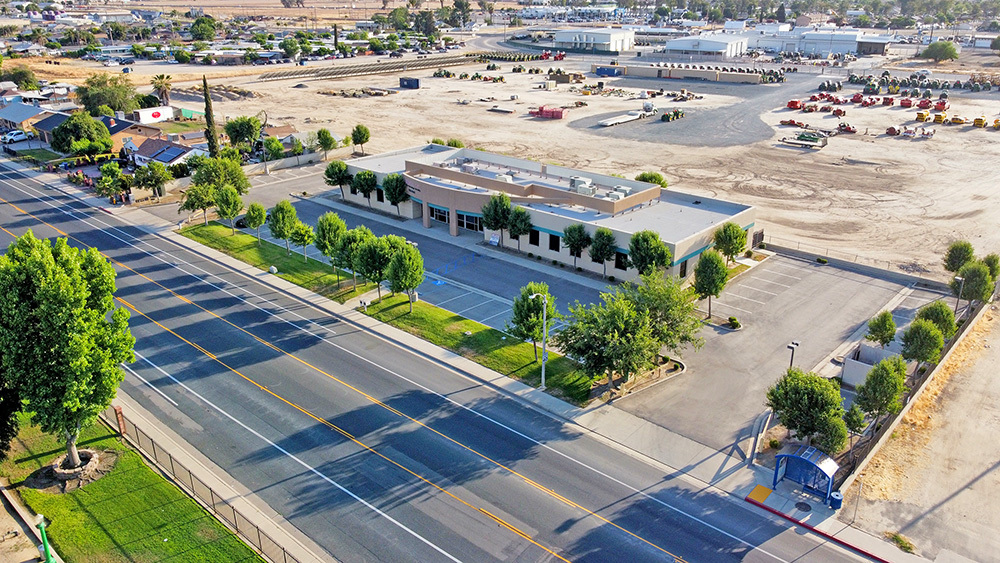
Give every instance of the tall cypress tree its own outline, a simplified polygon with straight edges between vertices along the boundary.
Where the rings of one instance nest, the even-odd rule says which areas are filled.
[[[203,74],[203,90],[205,101],[205,112],[206,128],[205,133],[208,146],[209,156],[216,159],[219,155],[219,145],[214,118],[213,108],[206,76]]]

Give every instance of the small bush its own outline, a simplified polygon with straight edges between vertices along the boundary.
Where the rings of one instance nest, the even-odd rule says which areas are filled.
[[[896,544],[899,549],[907,553],[914,553],[914,545],[904,536],[897,532],[891,534],[887,532],[886,534],[892,542]]]
[[[819,257],[818,259],[817,257],[817,262],[821,264],[827,264],[828,262],[829,261],[825,258]]]
[[[769,442],[769,446],[771,449],[778,450],[782,447],[782,443],[779,440],[775,439],[771,439]]]
[[[728,320],[731,328],[736,329],[740,328],[741,324],[735,316],[730,316]]]
[[[540,255],[536,256],[536,259],[540,261],[541,259],[542,261],[542,257],[543,256]]]
[[[758,245],[758,247],[759,249],[764,250],[767,248],[766,243],[763,242]]]
[[[529,252],[527,256],[530,258],[533,258],[534,256],[535,255],[531,252]]]
[[[751,250],[747,250],[744,254],[745,257],[748,258],[752,258],[753,256],[753,251]]]
[[[582,267],[576,267],[576,271],[578,272],[582,272],[583,271]]]
[[[559,262],[555,259],[552,259],[552,265],[555,265]]]
[[[608,278],[610,282],[614,283],[616,280],[615,276],[611,275],[613,276],[609,276],[609,278]]]

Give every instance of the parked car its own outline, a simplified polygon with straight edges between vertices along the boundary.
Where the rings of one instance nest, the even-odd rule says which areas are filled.
[[[119,63],[123,65],[126,65],[135,64],[135,59],[130,57],[124,57],[119,59]]]
[[[108,59],[110,60],[105,60],[103,63],[104,66],[109,67],[118,66],[120,62],[113,60]]]
[[[5,144],[29,140],[35,137],[34,133],[30,131],[26,132],[21,130],[14,130],[0,137],[0,142]]]
[[[390,58],[400,58],[404,57],[402,52],[397,50],[398,51],[394,51],[389,54]]]
[[[131,73],[132,71],[133,70],[129,67],[123,67],[121,70],[122,73]]]

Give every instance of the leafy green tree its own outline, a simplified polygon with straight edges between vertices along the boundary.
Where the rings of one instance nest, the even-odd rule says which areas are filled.
[[[134,362],[133,348],[135,341],[128,328],[129,314],[125,308],[114,308],[115,270],[94,247],[85,251],[70,246],[64,237],[53,243],[35,238],[30,230],[11,244],[0,260],[0,339],[0,372],[12,380],[31,418],[44,432],[64,435],[67,447],[67,467],[81,466],[76,442],[81,428],[92,423],[111,403],[124,376],[121,364]]]
[[[225,132],[233,145],[242,144],[252,145],[259,139],[262,125],[259,119],[254,116],[240,116],[227,121],[224,127]]]
[[[946,340],[951,338],[955,333],[957,329],[953,310],[943,301],[937,300],[921,308],[918,312],[916,318],[929,320],[939,329]]]
[[[578,303],[571,307],[566,327],[552,338],[567,355],[579,359],[586,373],[595,377],[602,374],[607,375],[611,387],[615,388],[614,375],[619,374],[626,382],[635,374],[649,366],[651,360],[659,347],[651,329],[649,316],[637,310],[634,304],[622,294],[602,294],[602,303],[586,307]]]
[[[393,29],[400,30],[405,30],[409,28],[409,13],[406,7],[400,6],[390,11],[387,17],[388,23]]]
[[[731,222],[726,222],[714,232],[713,238],[716,249],[726,258],[727,265],[746,249],[747,241],[747,233],[735,223]]]
[[[191,25],[189,31],[192,38],[198,41],[213,41],[216,35],[216,23],[211,17],[197,17]]]
[[[354,259],[354,269],[370,282],[374,282],[377,286],[378,298],[381,302],[381,283],[386,279],[386,275],[393,254],[388,242],[385,237],[372,237],[361,244],[357,249]]]
[[[100,117],[101,116],[105,116],[114,117],[115,113],[108,105],[102,105],[97,108],[96,116]]]
[[[59,152],[78,155],[88,155],[105,153],[111,150],[113,143],[107,127],[101,122],[92,118],[89,114],[82,112],[73,114],[53,130],[52,148]]]
[[[33,71],[24,65],[20,65],[13,67],[9,67],[0,72],[0,81],[8,81],[16,83],[19,90],[34,90],[38,89],[38,81]],[[0,59],[0,64],[2,64],[2,59]]]
[[[529,234],[533,227],[530,214],[524,207],[519,206],[512,208],[508,227],[508,232],[509,236],[517,241],[518,251],[520,251],[520,237]]]
[[[919,57],[931,59],[938,63],[945,60],[953,60],[958,59],[958,53],[954,44],[949,41],[935,41],[929,45],[924,51],[920,53]]]
[[[174,179],[173,176],[163,163],[156,161],[150,161],[146,165],[136,168],[134,175],[136,186],[150,190],[157,197],[163,197],[165,194],[165,185]]]
[[[337,147],[337,141],[333,136],[328,129],[322,128],[317,131],[317,143],[319,147],[324,153],[324,160],[326,159],[329,151]]]
[[[315,238],[315,234],[313,228],[306,224],[298,220],[293,227],[289,237],[292,244],[302,247],[304,261],[308,261],[307,254],[307,247],[312,244]]]
[[[364,170],[357,173],[352,180],[352,189],[356,191],[366,198],[370,208],[371,206],[371,194],[377,189],[377,178],[374,172],[366,170]]]
[[[412,292],[424,282],[424,266],[421,254],[417,248],[408,244],[393,253],[387,272],[387,278],[390,283],[390,289],[394,292],[405,292],[409,298],[409,310],[412,314],[413,301]]]
[[[664,268],[672,261],[671,253],[665,244],[661,241],[658,233],[650,230],[645,230],[633,233],[629,245],[629,261],[642,275],[658,268]]]
[[[319,252],[333,261],[340,243],[347,229],[346,224],[335,212],[327,212],[319,217],[317,223],[314,244]],[[340,284],[339,270],[335,267],[338,283],[338,288]]]
[[[713,250],[706,250],[701,256],[694,270],[694,289],[701,299],[708,298],[708,317],[711,318],[711,297],[718,297],[727,284],[728,269],[722,256]]]
[[[668,188],[668,183],[659,172],[646,171],[639,174],[635,177],[635,180],[659,185],[663,188]]]
[[[95,190],[98,195],[104,197],[109,197],[112,202],[116,201],[117,197],[128,188],[126,177],[122,173],[117,163],[112,161],[104,164],[100,167],[101,177],[96,184]]]
[[[785,5],[783,3],[778,6],[776,14],[776,18],[778,22],[784,23],[786,21],[787,17]]]
[[[344,185],[352,183],[352,176],[348,171],[347,165],[343,161],[338,160],[329,162],[324,172],[324,180],[326,184],[331,186],[338,185],[341,191],[342,198],[345,198],[344,189]]]
[[[605,227],[599,227],[595,232],[592,244],[589,250],[589,254],[592,260],[601,263],[603,268],[603,276],[606,277],[606,265],[608,261],[614,258],[617,252],[617,242],[613,231]]]
[[[215,205],[215,188],[211,185],[194,183],[183,192],[181,204],[178,209],[178,213],[185,211],[192,213],[197,210],[201,210],[203,213],[205,226],[207,223],[207,210]]]
[[[549,293],[548,285],[543,282],[530,282],[521,288],[519,296],[514,299],[511,319],[505,323],[504,330],[512,336],[521,340],[530,340],[533,344],[535,355],[535,362],[538,361],[537,343],[559,317],[555,304],[556,298]],[[548,296],[546,308],[545,301],[542,297],[531,298],[536,294]],[[548,326],[543,326],[543,318]]]
[[[1000,37],[996,37],[991,41],[990,45],[990,49],[996,51],[1000,51]]]
[[[232,186],[227,184],[216,188],[215,193],[215,202],[217,213],[220,218],[230,221],[232,232],[235,236],[235,218],[243,211],[243,202],[237,190]]]
[[[260,227],[265,224],[267,217],[267,213],[263,205],[257,202],[253,202],[248,208],[245,218],[246,226],[255,230],[257,235],[257,241],[259,247],[260,245]]]
[[[470,21],[471,7],[469,0],[453,0],[453,12],[459,22],[458,27],[463,27]]]
[[[576,224],[568,226],[564,230],[563,243],[564,247],[568,248],[574,260],[573,265],[575,268],[577,264],[577,258],[582,254],[583,250],[591,245],[593,241],[591,236],[582,224]]]
[[[464,144],[461,140],[454,138],[450,138],[446,143],[447,146],[455,148],[464,148]]]
[[[635,305],[636,310],[649,316],[652,334],[661,348],[666,348],[671,354],[679,354],[686,345],[698,350],[705,342],[698,334],[704,324],[696,315],[696,296],[693,289],[684,287],[683,282],[673,276],[668,276],[656,271],[640,276],[641,284],[626,282],[618,291]]]
[[[907,360],[917,361],[918,363],[927,362],[938,362],[943,347],[944,339],[941,332],[933,322],[925,319],[915,319],[901,336],[902,348],[902,357]]]
[[[285,149],[282,143],[278,138],[271,136],[265,138],[263,145],[267,160],[278,160],[284,158],[285,154]]]
[[[294,57],[298,53],[300,49],[300,45],[298,41],[292,38],[286,38],[280,42],[278,46],[284,53],[286,57]]]
[[[343,269],[349,269],[352,271],[353,283],[353,288],[357,287],[357,271],[354,264],[359,248],[369,240],[376,237],[367,227],[361,225],[345,232],[338,245],[333,260],[335,267]]]
[[[963,282],[953,279],[950,283],[953,293],[961,299],[972,301],[976,300],[983,301],[988,301],[993,294],[995,281],[991,276],[988,265],[978,261],[970,261],[962,266],[956,275],[964,280]]]
[[[364,144],[370,141],[370,132],[369,128],[361,124],[357,124],[351,132],[351,139],[354,145],[360,145],[364,155]]]
[[[843,418],[846,428],[852,436],[861,435],[864,431],[866,427],[866,422],[864,413],[859,406],[855,402],[845,414]],[[854,456],[853,448],[855,443],[851,443],[851,459],[853,462]]]
[[[882,311],[868,322],[868,331],[865,336],[865,339],[879,344],[883,349],[894,340],[897,328],[891,311]]]
[[[84,85],[78,87],[76,93],[79,103],[92,115],[97,115],[99,106],[108,106],[113,110],[128,113],[138,109],[139,105],[136,100],[137,93],[127,74],[119,74],[101,73],[92,75],[86,79]]]
[[[172,75],[158,74],[153,77],[150,82],[157,97],[161,105],[168,106],[170,105],[170,99],[169,95],[172,87]]]
[[[397,210],[397,215],[400,215],[399,204],[410,199],[404,177],[400,174],[394,173],[386,176],[382,184],[382,188],[389,203],[395,206]]]
[[[267,220],[269,229],[273,238],[286,241],[286,252],[291,255],[289,240],[295,227],[299,222],[296,210],[289,200],[281,200],[271,210]]]
[[[482,223],[484,228],[489,230],[498,231],[500,235],[499,246],[503,248],[503,231],[509,227],[512,214],[511,201],[509,195],[501,192],[491,196],[490,200],[482,207]]]
[[[817,449],[826,453],[832,457],[845,447],[847,442],[848,434],[845,421],[842,416],[828,416],[823,421],[822,428],[815,438],[813,443]]]
[[[192,56],[189,52],[181,49],[174,51],[174,59],[182,64],[186,64],[190,63]]]
[[[856,392],[855,404],[878,424],[880,418],[885,415],[898,413],[902,407],[901,399],[906,390],[905,382],[907,374],[906,364],[902,357],[893,355],[880,361],[870,370],[865,379],[865,383],[857,387]]]
[[[220,146],[218,138],[218,132],[216,128],[214,112],[212,104],[211,93],[208,85],[206,76],[203,74],[203,93],[205,108],[205,121],[206,125],[205,132],[205,136],[208,147],[208,152],[210,157],[215,158],[219,156]]]
[[[944,266],[947,271],[952,272],[958,272],[965,264],[974,260],[974,250],[970,242],[962,240],[952,243],[947,250],[944,260]]]
[[[798,368],[792,367],[767,391],[767,404],[775,413],[782,424],[800,438],[807,441],[822,433],[828,433],[831,427],[829,418],[842,419],[844,412],[840,390],[836,382],[822,377],[811,372],[807,373]]]
[[[988,268],[991,278],[995,280],[1000,279],[1000,256],[994,253],[990,253],[981,260]]]
[[[217,186],[230,185],[235,188],[240,195],[245,195],[249,190],[250,184],[239,162],[226,158],[220,157],[216,158],[206,158],[196,168],[192,176],[193,183]]]

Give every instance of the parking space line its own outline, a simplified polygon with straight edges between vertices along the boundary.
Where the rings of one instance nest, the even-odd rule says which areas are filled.
[[[459,295],[445,300],[438,303],[437,304],[439,307],[444,304],[449,302],[466,296],[471,294],[471,292],[466,292]]]
[[[746,297],[734,293],[730,293],[726,295],[728,296],[726,297],[736,297],[749,301],[763,305],[765,304],[764,302],[750,298]]]
[[[755,278],[755,281],[760,281],[771,284],[778,285],[785,288],[789,288],[792,286],[785,284],[783,284],[778,282],[765,279],[761,278]]]
[[[480,320],[479,322],[484,323],[485,325],[486,321],[487,321],[499,316],[502,315],[509,313],[511,311],[505,310],[500,312]]]
[[[712,304],[715,306],[721,305],[725,308],[732,309],[748,314],[753,314],[753,312],[736,306],[725,303],[725,302],[716,301]]]
[[[776,296],[778,294],[768,291],[764,290],[748,285],[744,284],[744,285],[738,287],[749,289],[770,295],[772,296]]]
[[[779,272],[777,272],[772,270],[768,270],[765,272],[761,272],[764,273],[769,273],[777,275],[782,276],[788,277],[798,281],[802,279],[802,278]],[[779,264],[775,266],[784,266],[780,264]]]
[[[455,312],[455,314],[460,315],[464,314],[465,312],[480,306],[487,304],[489,304],[489,301],[484,301],[465,309]]]

